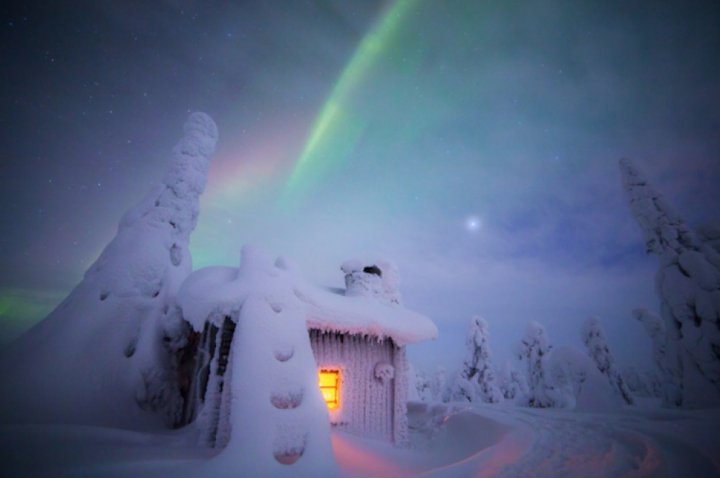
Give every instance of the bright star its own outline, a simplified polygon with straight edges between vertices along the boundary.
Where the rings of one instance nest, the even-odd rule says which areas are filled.
[[[465,227],[468,231],[473,232],[475,232],[479,230],[482,226],[482,222],[480,218],[476,216],[470,216],[466,218],[465,223]]]

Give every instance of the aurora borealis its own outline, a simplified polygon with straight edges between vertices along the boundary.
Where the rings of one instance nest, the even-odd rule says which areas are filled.
[[[630,316],[632,307],[658,308],[653,291],[655,259],[644,255],[639,231],[632,221],[620,189],[616,160],[631,156],[689,223],[695,225],[720,217],[720,115],[719,12],[713,3],[654,2],[653,7],[625,2],[400,0],[382,1],[248,2],[209,6],[201,2],[77,2],[61,9],[51,2],[19,6],[6,14],[3,31],[3,158],[0,338],[4,343],[38,320],[68,293],[114,233],[119,217],[158,180],[188,111],[202,110],[214,117],[221,133],[192,246],[195,267],[237,263],[241,244],[254,243],[295,260],[313,281],[340,286],[339,263],[351,257],[392,259],[398,264],[407,305],[434,318],[442,339],[419,350],[417,363],[454,365],[469,316],[480,313],[488,320],[497,356],[506,357],[529,319],[543,323],[554,342],[577,343],[579,324],[590,315],[599,315],[622,359],[646,354],[647,338]]]

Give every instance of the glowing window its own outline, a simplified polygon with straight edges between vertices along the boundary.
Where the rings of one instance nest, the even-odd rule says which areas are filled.
[[[339,395],[340,371],[338,370],[321,369],[319,372],[319,385],[321,392],[329,410],[333,410],[339,408]]]

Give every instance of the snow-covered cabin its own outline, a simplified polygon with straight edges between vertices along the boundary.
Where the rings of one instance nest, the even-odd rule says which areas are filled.
[[[282,259],[263,267],[247,267],[246,250],[240,268],[210,267],[196,271],[185,281],[178,296],[181,316],[197,331],[191,337],[191,345],[196,351],[190,379],[186,381],[184,423],[197,423],[204,445],[224,447],[230,397],[224,382],[232,364],[233,338],[243,331],[243,298],[257,293],[264,297],[271,309],[277,312],[288,307],[288,301],[297,304],[309,334],[301,339],[310,342],[317,369],[304,372],[317,375],[317,383],[328,410],[331,425],[352,433],[401,445],[407,442],[407,420],[406,413],[408,374],[405,347],[409,344],[436,338],[437,330],[431,320],[402,306],[394,267],[386,263],[364,265],[357,261],[347,261],[342,267],[345,277],[346,289],[321,288],[310,284]],[[280,342],[274,348],[275,360],[282,362],[292,356],[299,344]],[[263,281],[272,277],[276,283],[278,275],[284,276],[281,281],[288,294],[263,287]],[[259,357],[257,367],[264,367]]]

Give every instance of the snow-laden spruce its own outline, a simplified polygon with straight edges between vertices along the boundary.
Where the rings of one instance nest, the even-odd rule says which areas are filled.
[[[581,333],[581,338],[587,349],[589,355],[595,364],[600,373],[604,375],[613,389],[619,394],[626,403],[631,405],[635,402],[615,362],[615,360],[609,349],[606,336],[598,317],[590,317],[583,325]]]
[[[697,233],[700,240],[705,244],[711,246],[720,255],[720,220],[714,219],[698,226]]]
[[[430,380],[424,370],[418,369],[414,371],[414,381],[413,385],[415,390],[413,394],[411,389],[409,392],[409,400],[412,401],[412,399],[416,397],[417,401],[427,402],[431,402],[431,385]]]
[[[147,410],[164,412],[166,421],[172,423],[178,416],[182,402],[175,383],[171,356],[163,345],[165,336],[163,322],[174,310],[174,298],[179,286],[192,269],[188,244],[198,216],[198,199],[204,188],[209,162],[218,138],[217,127],[210,117],[202,113],[193,113],[185,123],[183,136],[173,150],[169,167],[161,183],[142,201],[123,216],[116,235],[86,273],[83,280],[51,314],[12,345],[2,357],[1,419],[5,422],[55,422],[115,426],[125,428],[148,428],[154,420],[148,416]]]
[[[656,277],[656,289],[661,301],[661,314],[664,321],[669,342],[679,342],[678,350],[682,367],[682,386],[680,394],[683,406],[720,406],[720,254],[711,244],[700,239],[653,188],[629,160],[623,158],[620,162],[622,181],[632,213],[644,234],[646,251],[657,255],[660,260],[660,267]]]
[[[545,377],[545,393],[552,407],[573,409],[579,411],[607,412],[618,409],[623,403],[622,399],[614,390],[606,378],[600,372],[590,358],[578,348],[571,346],[558,346],[553,348],[544,361]]]
[[[473,316],[468,327],[466,338],[466,356],[463,363],[459,378],[456,382],[457,389],[454,394],[469,401],[479,401],[487,403],[498,403],[502,398],[497,384],[488,342],[489,335],[487,321],[479,316]]]
[[[441,366],[437,366],[430,383],[430,394],[432,402],[449,402],[449,394],[447,388],[447,372],[445,368]]]
[[[670,340],[663,319],[655,313],[646,309],[634,309],[633,316],[642,323],[652,343],[653,358],[661,377],[663,405],[668,406],[682,406],[682,364],[679,358],[677,347],[679,343]]]
[[[524,364],[526,370],[528,394],[524,403],[532,407],[545,408],[559,406],[553,395],[553,388],[548,379],[545,360],[551,349],[545,330],[539,323],[533,321],[529,323],[525,336],[519,344],[516,350],[516,355]]]
[[[517,402],[523,400],[527,396],[528,392],[527,380],[523,374],[514,367],[510,361],[507,361],[501,371],[499,382],[499,387],[505,399],[513,402]]]
[[[645,398],[663,398],[662,382],[658,373],[653,370],[641,370],[632,364],[623,368],[623,376],[629,389],[635,396]]]

